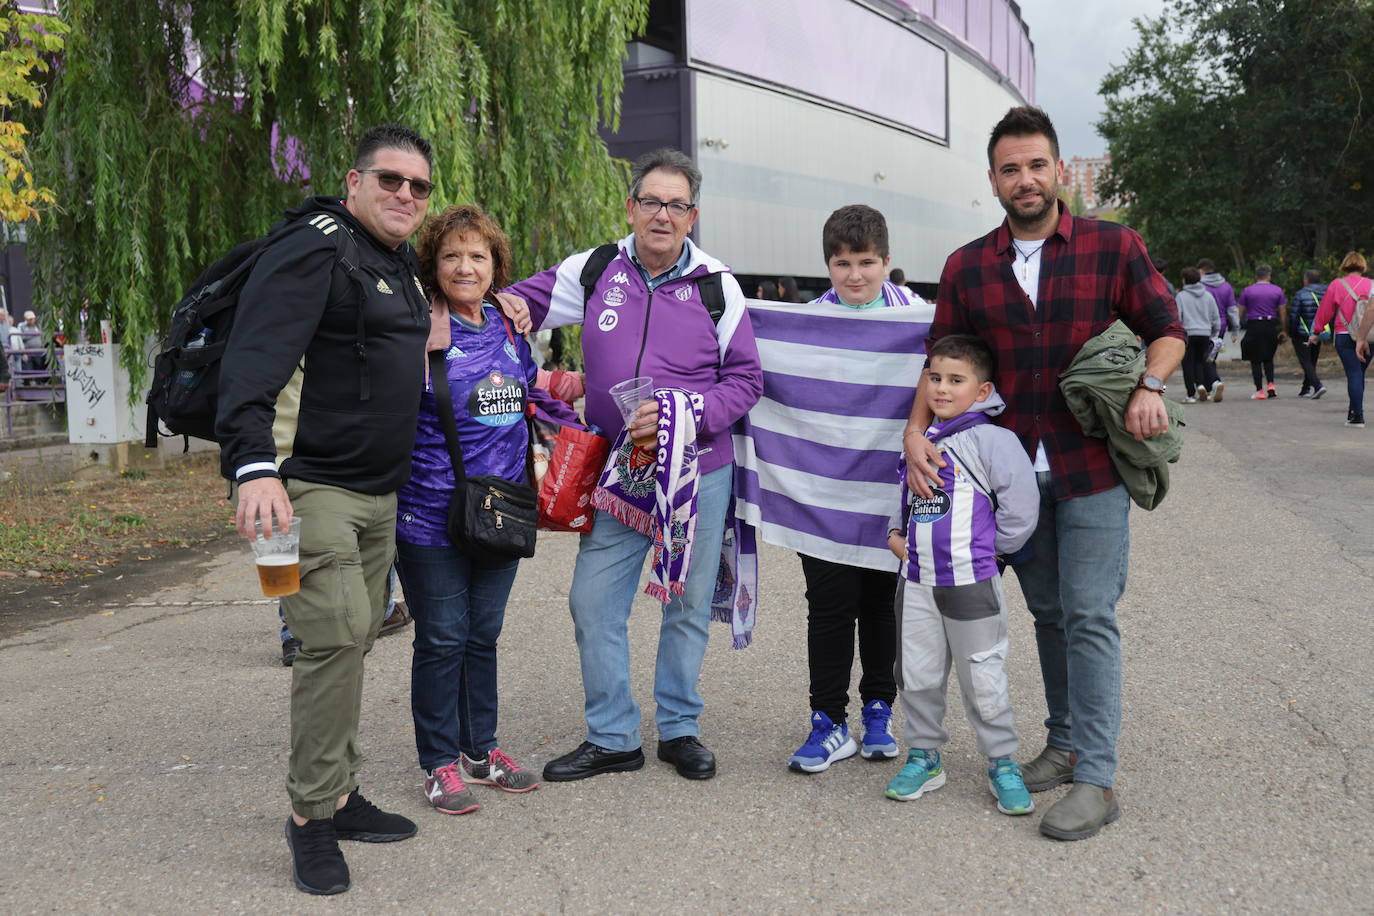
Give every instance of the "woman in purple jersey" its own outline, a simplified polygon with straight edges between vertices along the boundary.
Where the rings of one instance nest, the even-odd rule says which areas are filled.
[[[427,380],[420,404],[410,480],[398,491],[397,536],[398,569],[415,624],[411,703],[420,765],[425,771],[425,793],[430,804],[444,814],[463,814],[479,807],[465,781],[491,785],[509,792],[527,792],[539,783],[497,746],[497,645],[518,560],[497,566],[479,565],[452,544],[446,534],[447,511],[455,488],[455,476],[440,422],[433,381]],[[537,372],[526,341],[516,334],[490,299],[493,290],[509,282],[511,256],[508,240],[496,222],[477,206],[451,206],[425,226],[418,247],[421,273],[430,294],[433,325],[427,350],[446,350],[447,377],[467,476],[497,475],[516,482],[525,482],[529,441],[524,409]]]

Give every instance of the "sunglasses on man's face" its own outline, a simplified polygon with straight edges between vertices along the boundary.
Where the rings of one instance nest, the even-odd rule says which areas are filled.
[[[418,200],[426,199],[434,189],[435,185],[427,180],[411,178],[392,171],[379,169],[360,169],[359,173],[372,173],[377,175],[377,180],[380,187],[387,192],[398,192],[405,182],[410,182],[412,196]]]

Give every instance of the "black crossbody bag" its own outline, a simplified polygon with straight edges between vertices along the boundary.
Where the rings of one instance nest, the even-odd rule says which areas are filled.
[[[455,487],[449,510],[446,528],[450,541],[479,564],[490,566],[504,565],[513,560],[532,557],[535,553],[538,512],[535,491],[526,483],[515,483],[495,475],[467,476],[463,459],[446,371],[445,350],[429,352],[430,373],[438,407],[438,413],[455,475]],[[526,480],[533,480],[530,450],[526,445]]]

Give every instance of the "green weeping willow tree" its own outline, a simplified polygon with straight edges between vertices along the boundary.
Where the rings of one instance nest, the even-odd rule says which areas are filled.
[[[254,0],[64,0],[63,17],[72,28],[34,145],[35,170],[63,204],[33,232],[31,250],[40,305],[69,329],[108,319],[125,343],[142,342],[164,330],[175,302],[199,270],[239,241],[261,233],[306,193],[340,194],[357,137],[371,125],[391,120],[410,125],[435,143],[434,193],[430,213],[454,201],[478,201],[496,216],[512,239],[517,275],[534,271],[574,250],[619,235],[626,167],[609,156],[597,132],[599,124],[618,125],[624,43],[644,28],[649,0]],[[138,390],[147,374],[143,346],[125,346],[123,357]]]

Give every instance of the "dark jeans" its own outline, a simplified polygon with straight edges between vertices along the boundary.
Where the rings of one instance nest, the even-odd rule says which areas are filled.
[[[1316,372],[1316,362],[1320,356],[1321,344],[1320,340],[1314,344],[1308,344],[1306,336],[1301,336],[1294,334],[1291,339],[1294,351],[1303,371],[1302,391],[1315,391],[1323,386]]]
[[[455,548],[415,545],[397,542],[397,559],[402,586],[414,621],[411,702],[420,767],[429,770],[452,763],[462,752],[473,758],[482,758],[497,745],[497,642],[503,623],[505,606],[517,571],[518,560],[501,567],[480,567]]]
[[[1189,335],[1182,365],[1187,395],[1191,397],[1195,396],[1196,388],[1201,387],[1209,390],[1218,379],[1215,363],[1207,360],[1212,344],[1212,338],[1208,336]]]
[[[862,672],[858,690],[863,704],[879,699],[890,705],[895,701],[896,620],[895,599],[897,573],[855,567],[799,554],[807,585],[808,617],[808,652],[811,708],[823,712],[836,723],[845,722],[853,661],[856,623]]]
[[[1349,334],[1339,333],[1335,335],[1335,346],[1346,375],[1349,409],[1353,413],[1362,414],[1366,371],[1369,365],[1369,360],[1360,360],[1355,351],[1355,346]]]

